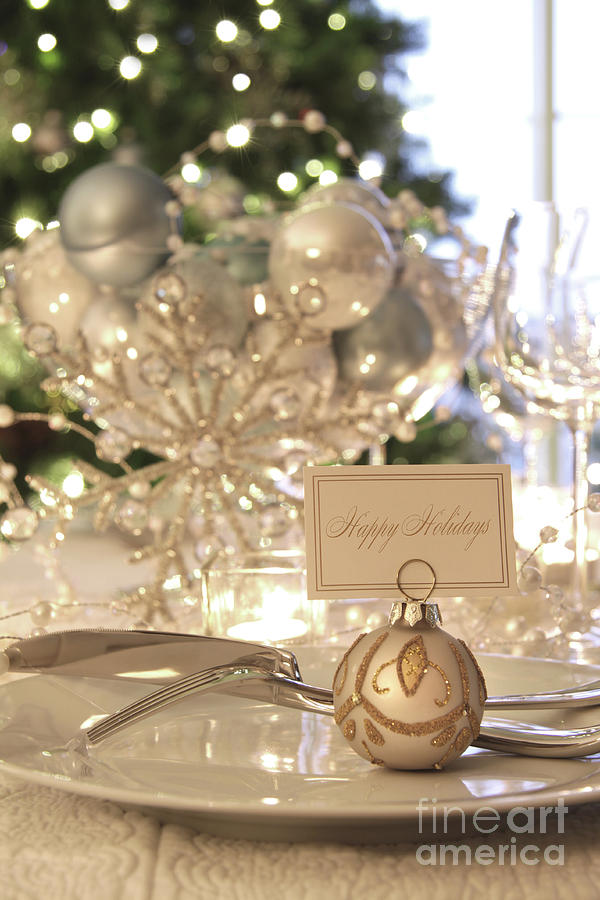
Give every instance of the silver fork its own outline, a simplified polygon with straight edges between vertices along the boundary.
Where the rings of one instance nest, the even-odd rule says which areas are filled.
[[[229,664],[206,668],[163,687],[122,708],[80,734],[85,746],[92,747],[124,729],[189,696],[218,690],[293,708],[329,715],[334,715],[332,690],[310,685],[281,671],[240,660]],[[485,716],[480,734],[474,745],[481,748],[524,755],[554,758],[584,756],[600,751],[600,725],[579,729],[557,729],[505,719],[495,719]],[[519,708],[567,708],[594,705],[600,703],[600,682],[594,682],[576,689],[535,694],[491,697],[486,703],[486,709]],[[286,650],[286,665],[291,653]]]

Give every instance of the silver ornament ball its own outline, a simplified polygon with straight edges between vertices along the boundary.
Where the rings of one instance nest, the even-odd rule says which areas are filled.
[[[90,169],[74,180],[64,194],[59,209],[62,243],[70,263],[93,282],[119,287],[136,284],[151,275],[168,257],[167,239],[171,233],[170,220],[164,207],[173,197],[163,181],[151,171],[137,166],[112,163],[104,163]]]
[[[312,328],[325,330],[346,328],[358,323],[376,308],[390,288],[395,272],[395,253],[387,233],[378,220],[367,211],[355,205],[344,203],[318,203],[307,205],[284,217],[272,243],[269,258],[270,279],[289,310],[303,313]],[[311,291],[316,295],[313,303]]]

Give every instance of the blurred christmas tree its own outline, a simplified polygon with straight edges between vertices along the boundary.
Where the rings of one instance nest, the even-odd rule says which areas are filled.
[[[447,173],[421,177],[411,170],[409,139],[400,126],[404,109],[401,99],[386,90],[386,77],[404,75],[401,55],[419,46],[423,39],[416,27],[382,15],[372,0],[339,4],[330,0],[278,0],[277,7],[262,0],[227,0],[227,4],[186,0],[100,0],[91,4],[75,4],[66,0],[6,0],[3,4],[4,43],[0,43],[0,148],[3,160],[0,183],[4,207],[3,244],[12,239],[14,224],[26,217],[44,224],[56,215],[60,199],[70,181],[84,170],[111,157],[139,160],[160,174],[176,163],[181,152],[193,147],[215,129],[225,128],[238,119],[267,117],[277,109],[294,118],[315,107],[352,142],[360,158],[375,152],[385,158],[385,188],[392,192],[409,183],[427,205],[449,202]],[[322,136],[283,132],[225,161],[230,172],[241,177],[247,189],[262,196],[283,196],[276,183],[281,170],[291,171],[298,177],[297,193],[318,179],[326,168],[338,174],[345,163],[336,156],[330,141]],[[251,211],[256,211],[256,199],[250,198]]]
[[[403,55],[423,44],[421,29],[381,13],[373,0],[231,0],[199,3],[189,0],[98,0],[93,3],[74,3],[69,0],[4,0],[2,7],[5,40],[0,41],[0,150],[3,162],[0,178],[3,208],[1,245],[5,246],[54,219],[65,188],[79,173],[107,159],[142,163],[162,174],[180,161],[181,154],[216,131],[246,118],[268,117],[277,110],[297,119],[316,108],[351,142],[359,159],[383,163],[382,188],[391,195],[409,185],[427,205],[460,206],[451,198],[448,172],[418,173],[411,166],[411,141],[400,125],[405,108],[400,97],[389,90],[387,79],[393,77],[396,85],[404,76]],[[203,165],[189,167],[183,177],[219,185],[217,192],[206,192],[205,222],[193,222],[196,228],[232,213],[258,213],[293,198],[314,183],[356,172],[324,135],[285,130],[258,137],[240,152],[203,157]],[[8,325],[0,336],[0,395],[18,408],[48,408],[60,401],[41,394],[37,369],[23,354]],[[34,433],[18,441],[20,458],[38,445]],[[295,179],[277,183],[281,172],[292,173]]]

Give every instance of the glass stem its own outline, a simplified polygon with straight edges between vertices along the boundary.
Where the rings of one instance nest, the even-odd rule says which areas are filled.
[[[386,465],[387,459],[386,445],[377,443],[370,446],[368,450],[369,465]]]
[[[573,443],[572,493],[574,506],[573,523],[574,564],[572,582],[572,592],[575,600],[585,603],[587,598],[587,563],[586,559],[587,531],[586,510],[588,498],[588,482],[587,478],[588,454],[592,420],[585,404],[577,408],[575,417],[570,426]]]

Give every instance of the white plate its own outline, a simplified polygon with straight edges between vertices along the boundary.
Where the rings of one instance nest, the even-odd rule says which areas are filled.
[[[473,828],[472,816],[480,807],[491,807],[502,814],[516,806],[554,806],[561,797],[568,806],[600,798],[600,756],[579,760],[552,760],[509,756],[473,749],[443,772],[395,772],[371,766],[352,752],[330,718],[214,694],[188,700],[94,749],[87,759],[64,748],[89,717],[114,709],[148,690],[148,686],[81,678],[41,676],[5,676],[0,687],[0,768],[21,778],[79,794],[98,797],[150,812],[163,820],[190,824],[215,834],[265,840],[331,840],[369,842],[420,839],[432,828],[432,806],[440,823],[445,809],[456,808],[451,819],[453,829],[463,833]],[[490,693],[522,692],[577,684],[600,676],[600,667],[481,655]],[[336,660],[331,649],[297,651],[305,680],[321,684],[329,684]],[[594,709],[578,712],[520,712],[521,717],[570,725],[590,724],[600,714]],[[419,799],[426,812],[418,813]]]

